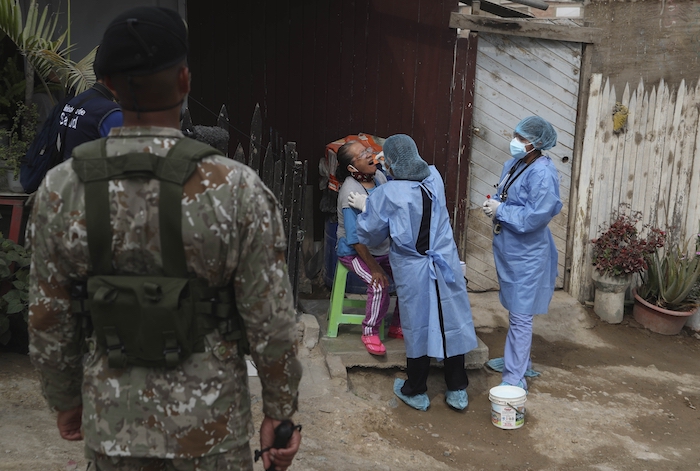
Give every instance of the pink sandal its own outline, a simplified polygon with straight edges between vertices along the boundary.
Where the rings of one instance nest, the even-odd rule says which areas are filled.
[[[386,353],[386,349],[380,340],[378,335],[373,335],[367,336],[363,335],[361,338],[367,350],[370,354],[377,355],[383,355]]]
[[[404,339],[404,334],[403,336],[402,328],[399,326],[391,326],[389,327],[388,336],[391,338],[400,339]]]

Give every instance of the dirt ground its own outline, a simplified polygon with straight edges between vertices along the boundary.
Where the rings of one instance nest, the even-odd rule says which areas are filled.
[[[687,330],[677,336],[666,337],[646,331],[628,315],[621,325],[607,325],[591,312],[584,312],[585,341],[554,340],[536,335],[533,344],[533,361],[541,376],[531,380],[524,427],[517,430],[502,430],[491,425],[488,390],[500,382],[500,375],[488,370],[470,371],[469,404],[467,412],[456,412],[446,407],[441,369],[433,369],[429,382],[430,410],[420,413],[397,401],[392,392],[393,377],[405,377],[401,370],[350,369],[347,382],[329,378],[320,349],[299,348],[305,367],[305,379],[301,389],[300,408],[295,420],[303,425],[303,444],[292,470],[514,470],[700,470],[700,337]],[[86,469],[81,444],[62,441],[55,430],[53,415],[46,408],[39,392],[37,377],[25,355],[0,353],[0,470],[72,471]],[[501,356],[506,332],[504,326],[488,328],[477,325],[478,336],[490,347],[492,357]],[[261,420],[261,407],[259,383],[251,379],[256,424]]]

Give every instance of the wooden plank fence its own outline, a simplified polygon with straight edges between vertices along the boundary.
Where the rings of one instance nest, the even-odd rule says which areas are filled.
[[[697,105],[700,101],[700,80],[694,88],[689,88],[683,80],[677,90],[671,90],[663,80],[648,90],[642,80],[634,90],[627,84],[621,95],[599,74],[592,74],[581,157],[578,185],[578,199],[571,208],[575,215],[572,231],[573,240],[571,262],[570,294],[582,302],[593,298],[590,239],[597,237],[600,226],[609,222],[612,212],[625,203],[633,211],[640,211],[644,219],[638,225],[650,224],[669,231],[670,235],[682,243],[697,235],[700,228],[700,154],[697,150],[700,143],[700,116]],[[618,102],[628,109],[627,123],[622,133],[615,133],[613,127],[613,110]]]
[[[256,104],[251,121],[249,147],[247,157],[240,141],[232,158],[247,165],[257,172],[263,182],[274,194],[282,211],[284,229],[287,241],[286,259],[293,291],[295,306],[298,300],[298,295],[301,261],[301,247],[305,236],[304,213],[303,212],[308,171],[308,161],[299,160],[295,141],[284,144],[282,139],[274,129],[270,128],[267,145],[263,145],[263,125],[260,107]],[[218,116],[217,126],[229,131],[228,113],[224,104]],[[192,125],[186,119],[183,128]]]

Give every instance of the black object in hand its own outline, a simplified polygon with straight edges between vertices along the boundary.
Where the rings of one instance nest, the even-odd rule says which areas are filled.
[[[302,427],[301,425],[296,425],[290,420],[284,419],[275,429],[275,436],[273,445],[262,450],[255,450],[255,454],[254,461],[257,462],[262,456],[262,454],[273,448],[276,449],[285,449],[295,430],[301,431]],[[266,471],[277,471],[273,463]]]

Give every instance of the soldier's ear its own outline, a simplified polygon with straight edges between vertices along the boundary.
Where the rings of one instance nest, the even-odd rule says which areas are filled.
[[[191,76],[190,70],[186,65],[179,70],[178,75],[178,82],[179,92],[183,94],[187,94],[190,92]]]
[[[111,77],[107,76],[102,78],[102,82],[110,91],[119,102],[119,97],[114,87]]]

